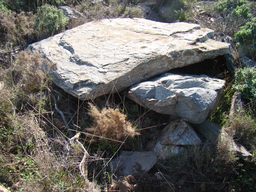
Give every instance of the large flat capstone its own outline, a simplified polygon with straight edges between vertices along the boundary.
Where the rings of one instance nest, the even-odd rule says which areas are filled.
[[[49,68],[44,67],[57,85],[72,95],[84,100],[93,99],[99,96],[113,92],[119,91],[132,85],[172,69],[192,64],[208,59],[223,55],[229,52],[229,44],[213,40],[213,31],[206,28],[201,28],[198,24],[184,23],[162,23],[139,18],[132,19],[126,18],[119,18],[117,19],[106,19],[85,24],[36,43],[29,46],[28,49],[37,50],[45,56],[53,65]]]

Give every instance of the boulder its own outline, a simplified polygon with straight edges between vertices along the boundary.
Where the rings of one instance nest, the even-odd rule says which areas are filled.
[[[156,154],[158,158],[163,160],[166,159],[171,156],[179,154],[184,148],[185,146],[190,145],[198,145],[202,144],[201,140],[193,129],[188,123],[183,120],[176,120],[168,125],[162,130],[161,135],[153,146],[152,149]]]
[[[114,171],[118,176],[126,176],[131,175],[136,176],[141,175],[148,171],[154,166],[157,161],[157,156],[151,151],[140,152],[136,151],[121,151],[120,155],[116,158],[111,161]]]
[[[128,18],[118,18],[116,19],[105,19],[87,23],[31,45],[26,49],[37,50],[53,64],[50,66],[43,65],[43,67],[57,85],[74,96],[84,100],[94,99],[99,96],[113,92],[117,92],[134,84],[175,68],[181,67],[229,53],[229,44],[212,40],[214,33],[212,29],[202,28],[197,24],[187,23],[162,23],[139,18],[132,19]]]
[[[199,124],[203,122],[207,117],[216,107],[224,88],[225,82],[226,81],[215,78],[211,78],[207,76],[203,75],[183,75],[168,73],[166,73],[161,76],[152,80],[139,83],[131,87],[128,93],[128,97],[144,107],[151,109],[159,113],[172,115],[173,116],[177,116],[183,119],[192,123]]]

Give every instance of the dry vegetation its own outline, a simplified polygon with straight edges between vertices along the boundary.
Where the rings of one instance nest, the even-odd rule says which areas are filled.
[[[41,68],[41,64],[50,65],[37,51],[33,53],[22,51],[27,45],[40,39],[40,31],[35,29],[36,17],[36,8],[40,6],[33,1],[23,1],[30,3],[26,10],[34,12],[22,12],[21,0],[12,12],[0,11],[0,103],[0,183],[11,191],[107,191],[114,186],[117,191],[247,191],[255,191],[256,166],[255,159],[256,142],[255,137],[255,98],[246,103],[245,112],[228,119],[231,98],[234,92],[231,87],[233,77],[229,77],[230,86],[227,86],[221,105],[211,119],[222,125],[229,136],[244,145],[253,155],[252,159],[246,161],[236,156],[229,148],[229,141],[221,138],[217,144],[205,140],[202,146],[190,147],[183,151],[181,155],[172,157],[166,161],[159,161],[150,171],[139,178],[135,178],[137,184],[130,182],[128,177],[118,181],[111,169],[109,162],[121,149],[130,150],[144,150],[148,144],[150,140],[154,139],[167,122],[169,118],[143,108],[125,98],[125,93],[119,93],[123,96],[112,94],[108,97],[112,98],[110,105],[114,107],[96,105],[97,101],[82,102],[64,92],[55,86],[50,79]],[[105,1],[96,3],[87,0],[75,1],[65,1],[80,12],[82,16],[66,25],[67,29],[95,19],[119,17],[148,17],[138,5],[139,1]],[[197,22],[206,27],[212,28],[226,37],[227,34],[232,36],[239,28],[233,27],[242,24],[245,20],[236,20],[237,25],[230,25],[234,19],[228,20],[226,12],[221,16],[209,6],[200,4],[203,11],[197,10],[195,1],[179,1],[176,5],[182,5],[175,14],[169,14],[171,20],[180,20]],[[153,11],[159,10],[166,1],[159,1]],[[53,5],[62,4],[61,1],[46,1]]]
[[[128,120],[127,122],[127,117],[124,113],[123,115],[118,108],[114,109],[110,108],[105,108],[101,111],[95,106],[93,104],[89,103],[91,116],[92,116],[95,124],[93,128],[87,130],[92,132],[96,135],[105,137],[111,139],[122,141],[127,137],[134,137],[135,135],[139,135],[139,134],[132,125]]]

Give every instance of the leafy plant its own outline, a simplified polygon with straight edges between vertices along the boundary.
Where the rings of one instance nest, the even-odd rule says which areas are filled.
[[[4,2],[0,1],[0,12],[4,12],[11,13],[12,11],[7,8],[4,4]]]
[[[60,32],[64,30],[66,25],[68,22],[68,18],[64,16],[63,10],[57,9],[56,7],[49,5],[45,5],[38,8],[36,15],[35,25],[34,29],[38,30],[39,39],[42,39],[51,36]]]
[[[242,97],[245,101],[249,101],[256,98],[256,72],[254,68],[245,68],[243,69],[238,69],[235,74],[235,82],[233,86],[234,89],[242,93]]]
[[[245,4],[240,5],[242,6],[237,6],[235,10],[234,11],[234,15],[239,18],[240,17],[246,18],[246,19],[250,17],[251,16],[249,12],[248,4],[247,3]]]
[[[247,53],[247,55],[253,58],[255,58],[256,57],[255,53],[256,43],[256,18],[252,18],[251,21],[247,22],[244,26],[243,25],[240,29],[235,35],[235,39],[238,43],[237,45],[240,49],[240,51]]]
[[[234,9],[238,8],[239,10],[240,6],[247,5],[248,5],[248,2],[245,0],[238,0],[235,4],[235,1],[231,0],[223,0],[225,1],[220,1],[215,8],[218,12],[226,12],[231,13]]]
[[[187,15],[185,11],[181,8],[181,9],[177,11],[178,10],[175,10],[176,16],[178,20],[179,21],[183,21],[181,22],[186,21],[187,21]]]

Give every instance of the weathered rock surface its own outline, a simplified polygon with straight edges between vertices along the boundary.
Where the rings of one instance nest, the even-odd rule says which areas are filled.
[[[183,120],[176,120],[168,125],[162,130],[161,135],[153,146],[152,149],[157,155],[158,159],[163,159],[163,160],[171,156],[179,154],[184,148],[184,146],[191,145],[199,145],[202,143],[200,139],[197,135],[195,131],[193,129],[188,123]]]
[[[166,73],[161,76],[150,81],[142,82],[132,86],[128,94],[128,97],[141,105],[145,107],[153,110],[159,113],[172,115],[177,116],[185,120],[193,123],[198,124],[202,123],[207,117],[210,112],[214,110],[223,90],[226,81],[215,78],[211,78],[207,76],[203,75],[183,75],[168,73]]]
[[[254,68],[256,71],[256,62],[253,60],[245,56],[241,58],[240,57],[240,61],[242,65],[243,66],[249,68]]]
[[[150,170],[155,164],[157,161],[157,156],[151,151],[142,152],[132,151],[121,151],[120,156],[112,160],[112,162],[111,162],[115,173],[117,173],[120,177],[121,175],[124,176],[133,175],[133,176],[137,175],[141,175],[146,172]]]
[[[70,19],[74,19],[81,16],[83,17],[83,15],[79,12],[72,8],[68,6],[60,6],[57,8],[63,10],[64,15]]]
[[[53,64],[50,69],[45,68],[56,84],[67,92],[81,99],[88,100],[112,92],[116,92],[161,73],[171,70],[171,69],[185,66],[228,53],[229,44],[216,41],[212,39],[214,32],[206,28],[200,28],[199,24],[183,23],[163,23],[142,19],[117,18],[119,19],[108,19],[87,23],[31,45],[27,49],[38,50]]]
[[[243,103],[241,97],[241,93],[239,92],[235,92],[232,98],[231,105],[230,109],[229,118],[232,119],[237,115],[244,115],[245,113],[243,106]]]

